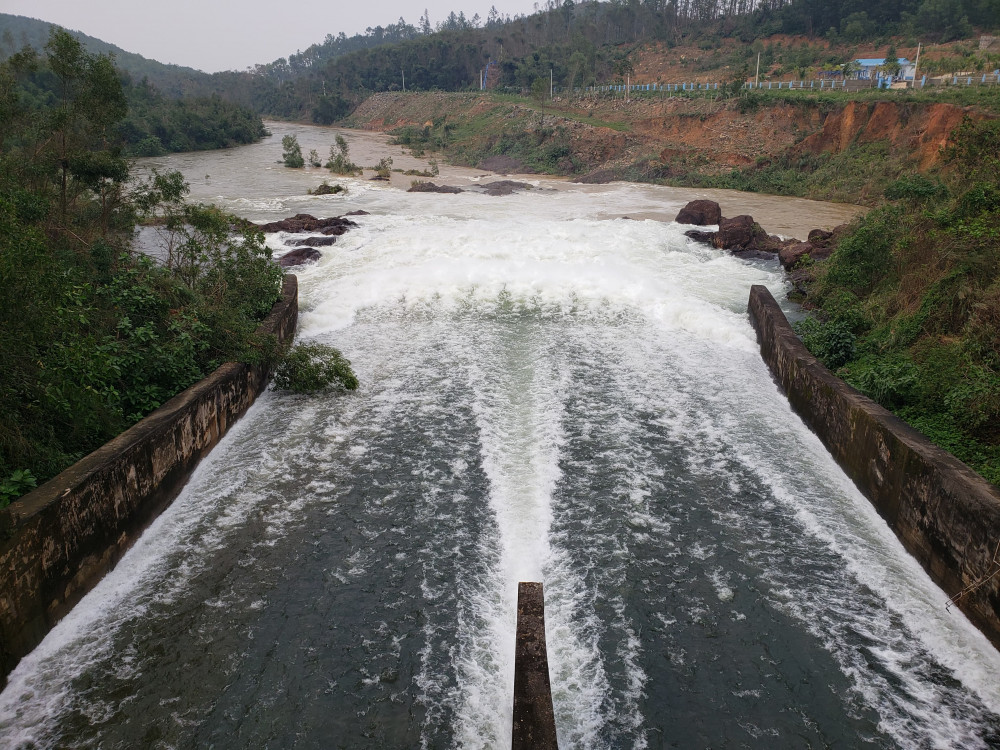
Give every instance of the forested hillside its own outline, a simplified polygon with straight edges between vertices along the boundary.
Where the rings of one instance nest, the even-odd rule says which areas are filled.
[[[67,32],[53,31],[41,56],[29,48],[0,63],[0,311],[0,506],[68,466],[225,361],[260,354],[251,339],[257,323],[276,300],[281,275],[260,235],[211,207],[184,203],[186,188],[179,173],[135,179],[125,152],[124,126],[150,117],[130,101],[130,91],[109,56],[89,53]],[[166,262],[157,264],[131,248],[136,221],[154,215],[171,238]]]
[[[191,90],[211,91],[210,76],[190,69],[164,65],[122,51],[115,47],[78,33],[65,32],[57,38],[74,40],[82,56],[95,56],[109,60],[128,105],[125,115],[114,124],[116,140],[125,155],[150,156],[170,152],[221,148],[257,141],[267,133],[259,116],[248,108],[224,99],[215,93],[183,97],[161,90],[153,81],[164,81],[168,92]],[[57,97],[58,75],[49,65],[50,56],[43,53],[57,27],[42,22],[0,14],[0,28],[4,28],[0,44],[7,67],[18,88],[19,105],[27,110],[45,111]],[[38,40],[44,29],[44,39]],[[136,78],[144,70],[143,78]]]
[[[210,95],[213,89],[210,75],[188,67],[161,63],[122,49],[117,46],[78,31],[71,31],[72,36],[78,40],[86,51],[92,54],[112,55],[117,68],[128,75],[131,80],[138,82],[144,79],[165,95],[173,98],[195,95]],[[28,46],[40,52],[48,41],[53,24],[31,18],[0,13],[0,59],[4,59]]]
[[[324,40],[289,56],[242,71],[209,74],[150,61],[77,33],[90,52],[114,52],[117,65],[138,85],[145,79],[167,98],[218,96],[264,115],[327,124],[340,119],[371,93],[390,91],[453,91],[486,89],[518,92],[546,88],[566,89],[625,80],[630,75],[646,82],[662,80],[663,74],[692,81],[710,75],[714,81],[742,80],[755,73],[759,54],[763,75],[808,75],[836,69],[862,52],[876,56],[894,50],[896,44],[915,50],[917,41],[939,44],[972,37],[975,31],[1000,30],[1000,0],[898,0],[864,7],[847,0],[621,0],[548,0],[540,11],[530,16],[505,16],[495,8],[484,18],[453,12],[435,24],[425,13],[414,25],[403,19],[350,36],[330,30]],[[922,68],[925,72],[992,69],[1000,66],[998,53],[976,54],[972,45],[925,52]],[[19,17],[0,15],[0,54],[9,54],[26,42],[38,48],[47,33],[48,24]]]
[[[435,28],[425,16],[416,27],[400,21],[355,37],[331,36],[304,52],[249,71],[216,75],[231,97],[268,115],[326,123],[336,120],[372,92],[405,90],[477,90],[485,78],[487,89],[523,91],[551,80],[556,87],[570,88],[619,81],[636,72],[640,50],[658,47],[665,58],[676,57],[689,77],[711,70],[717,80],[739,80],[751,75],[759,52],[765,74],[773,70],[802,71],[836,68],[857,54],[857,45],[887,46],[892,35],[910,41],[943,42],[970,37],[975,28],[988,30],[1000,26],[1000,0],[905,0],[862,7],[852,2],[714,0],[581,2],[549,0],[544,10],[527,17],[506,18],[494,10],[484,19],[452,14]],[[973,55],[971,50],[958,50],[946,65],[1000,65],[1000,56]],[[789,35],[800,35],[801,42],[788,42]],[[924,58],[933,71],[935,56]]]

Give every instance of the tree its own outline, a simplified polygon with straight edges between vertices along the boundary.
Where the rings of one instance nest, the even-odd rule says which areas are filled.
[[[305,163],[300,146],[295,135],[291,134],[282,137],[283,157],[283,161],[286,167],[295,168],[303,168]]]
[[[38,152],[58,173],[61,219],[65,226],[70,203],[76,198],[78,189],[84,190],[108,184],[95,176],[96,162],[100,161],[104,179],[120,184],[127,176],[127,166],[119,154],[109,149],[113,126],[127,115],[127,102],[120,79],[109,56],[88,54],[78,40],[62,29],[52,28],[46,47],[48,67],[58,80],[55,89],[56,105],[48,110],[43,128],[51,132],[52,137],[41,144]],[[74,181],[73,165],[83,168],[82,179]]]
[[[898,59],[896,49],[894,45],[890,45],[887,50],[884,64],[883,64],[882,68],[885,73],[894,77],[900,74],[902,67]]]
[[[938,33],[942,41],[949,41],[955,39],[971,36],[972,30],[960,0],[924,0],[917,10],[915,21],[916,28]]]
[[[336,174],[347,175],[353,175],[362,171],[360,167],[349,160],[349,147],[347,141],[340,133],[335,136],[336,147],[331,146],[330,151],[330,158],[325,165],[330,171]]]

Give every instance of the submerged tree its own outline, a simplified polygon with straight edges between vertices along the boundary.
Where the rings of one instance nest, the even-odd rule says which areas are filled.
[[[336,174],[347,175],[353,175],[361,172],[361,168],[349,160],[349,147],[345,138],[338,133],[335,138],[337,147],[331,146],[330,151],[330,157],[325,166],[332,172]]]
[[[310,393],[332,387],[344,390],[357,390],[359,382],[348,361],[339,350],[326,344],[314,343],[310,344],[297,344],[282,355],[274,376],[274,385],[277,390],[289,390],[296,393]]]
[[[300,168],[304,167],[305,163],[300,146],[295,135],[287,135],[282,138],[283,156],[283,162],[286,167],[295,168]]]

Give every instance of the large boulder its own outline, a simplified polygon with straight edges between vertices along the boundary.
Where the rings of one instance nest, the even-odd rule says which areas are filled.
[[[281,267],[288,267],[295,266],[317,261],[321,257],[321,253],[317,250],[311,247],[304,247],[290,251],[277,260]]]
[[[722,219],[721,208],[717,202],[703,199],[699,199],[690,202],[682,208],[675,219],[677,223],[703,226],[712,225],[718,225]]]
[[[825,243],[833,237],[833,232],[821,229],[814,229],[809,232],[807,240],[817,246]]]
[[[336,236],[313,236],[292,241],[288,244],[293,247],[324,247],[333,245],[336,241]]]
[[[509,195],[519,190],[531,190],[533,186],[529,183],[506,180],[500,180],[483,185],[482,190],[487,194],[493,196],[504,196]]]
[[[715,232],[711,232],[696,230],[688,230],[683,233],[688,237],[697,241],[713,245],[716,233]]]
[[[783,247],[779,252],[779,259],[783,267],[789,271],[795,267],[801,260],[804,256],[808,255],[811,259],[815,260],[816,247],[811,242],[796,242]]]
[[[418,181],[413,183],[407,192],[420,192],[454,194],[464,192],[461,187],[446,185],[438,185],[432,182],[424,181]]]
[[[766,232],[755,222],[752,216],[746,215],[741,215],[730,219],[722,218],[719,223],[719,230],[715,234],[713,245],[717,248],[740,252],[744,252],[757,250],[758,246],[768,239]]]

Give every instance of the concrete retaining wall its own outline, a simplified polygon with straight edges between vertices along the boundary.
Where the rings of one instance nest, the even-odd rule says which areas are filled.
[[[196,466],[265,389],[270,373],[263,367],[230,362],[168,402],[118,437],[0,512],[0,568],[0,678],[3,682],[19,660],[37,645],[45,635],[115,564],[147,525],[175,498]],[[298,313],[296,276],[285,275],[281,297],[259,330],[286,340],[294,334]]]
[[[909,551],[950,597],[970,584],[998,570],[993,558],[1000,540],[1000,491],[950,454],[929,442],[924,436],[832,374],[800,342],[769,291],[763,286],[752,286],[748,309],[764,358],[797,413],[818,436],[850,478],[869,499]],[[960,600],[960,609],[1000,649],[1000,574]]]

